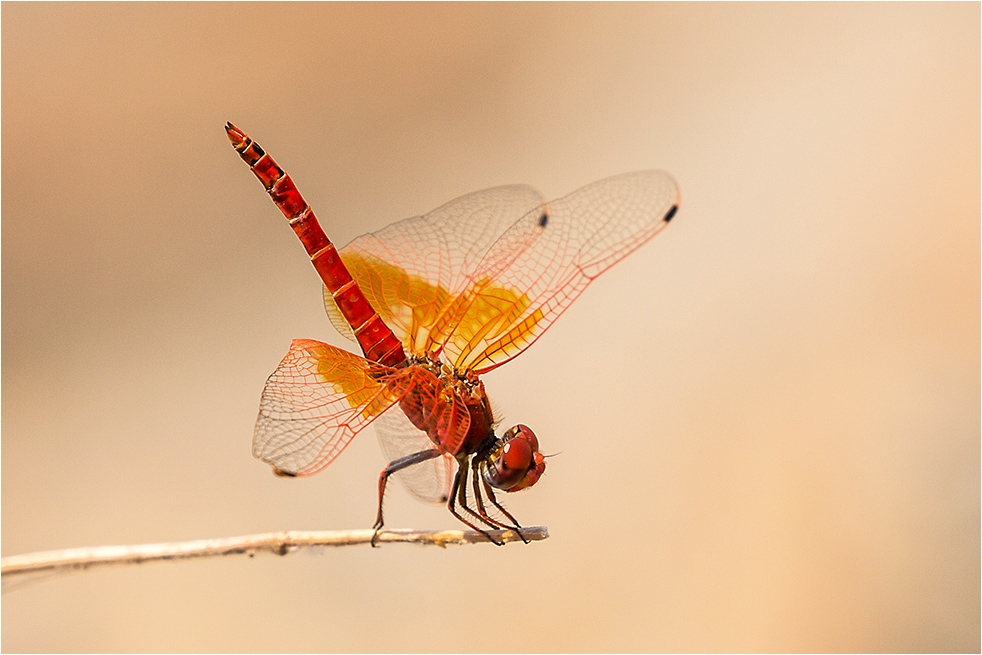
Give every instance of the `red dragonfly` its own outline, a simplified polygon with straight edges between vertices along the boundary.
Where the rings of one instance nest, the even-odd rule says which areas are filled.
[[[334,326],[361,346],[363,357],[315,340],[295,340],[264,388],[253,443],[254,454],[281,476],[309,476],[328,466],[360,431],[374,421],[388,463],[379,476],[375,536],[383,526],[382,503],[388,478],[395,473],[420,500],[443,502],[457,519],[499,544],[487,529],[514,529],[524,541],[519,523],[496,499],[494,489],[513,492],[535,485],[546,468],[534,431],[520,423],[497,437],[495,418],[480,376],[514,358],[535,342],[596,277],[652,238],[666,226],[679,208],[677,183],[665,171],[632,172],[593,183],[548,204],[537,190],[521,185],[496,187],[462,196],[422,216],[407,219],[361,237],[337,251],[291,179],[258,144],[229,122],[225,128],[232,144],[291,224],[325,285],[325,305]],[[485,502],[492,504],[508,522],[492,517]],[[469,473],[474,505],[467,499]]]

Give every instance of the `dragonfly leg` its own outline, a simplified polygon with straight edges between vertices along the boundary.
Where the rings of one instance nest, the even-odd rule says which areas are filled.
[[[456,510],[455,502],[459,502],[466,511],[478,518],[480,518],[475,512],[468,507],[466,496],[467,474],[467,463],[466,459],[458,459],[458,469],[455,476],[448,503],[448,510],[459,520],[473,529],[483,534],[493,543],[499,546],[503,544],[492,537],[490,533],[468,520]]]
[[[477,512],[469,505],[469,501],[466,496],[466,489],[464,488],[467,483],[467,473],[465,470],[461,482],[461,492],[459,500],[462,508],[473,518],[495,529],[502,528],[507,529],[511,527],[496,520],[488,515],[483,506],[483,500],[480,494],[478,481],[476,476],[472,478],[472,489],[474,493],[478,510]],[[472,472],[474,468],[472,465]]]
[[[522,527],[511,513],[503,507],[495,498],[491,487],[481,474],[481,460],[475,457],[471,465],[472,482],[474,489],[474,497],[477,501],[477,510],[481,515],[481,520],[509,530],[514,530],[524,542],[528,543],[522,533]],[[484,499],[481,493],[481,486],[482,482],[489,500],[511,521],[510,525],[492,517],[484,506]]]
[[[441,456],[441,451],[435,448],[410,454],[390,462],[380,474],[378,484],[378,504],[377,519],[373,527],[374,533],[372,540],[372,546],[377,547],[376,540],[383,525],[383,500],[388,478],[399,471],[427,460]]]
[[[480,489],[478,478],[478,465],[476,460],[472,460],[471,468],[473,473],[472,482],[472,488],[475,498],[475,503],[478,509],[477,512],[471,507],[467,498],[465,489],[462,488],[462,492],[460,498],[461,505],[466,512],[479,521],[482,522],[495,529],[514,529],[514,526],[501,522],[489,515],[485,509],[482,495]],[[465,470],[462,480],[461,485],[466,485],[467,479],[467,474]]]
[[[508,527],[517,533],[524,543],[528,544],[530,542],[524,536],[521,531],[521,526],[513,516],[497,501],[493,490],[490,484],[481,476],[481,480],[485,492],[489,501],[511,521],[512,525]],[[480,510],[484,511],[483,505],[479,502]],[[475,472],[475,478],[478,477],[476,470]]]

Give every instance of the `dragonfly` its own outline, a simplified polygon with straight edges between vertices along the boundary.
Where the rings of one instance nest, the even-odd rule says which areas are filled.
[[[521,423],[502,432],[480,376],[520,355],[545,332],[595,278],[657,235],[674,218],[680,203],[677,183],[667,172],[655,170],[631,172],[595,182],[550,203],[534,188],[524,185],[500,186],[464,195],[432,211],[359,237],[340,250],[331,242],[290,176],[251,138],[229,122],[226,135],[295,231],[324,285],[325,308],[334,327],[361,347],[361,355],[315,340],[297,339],[264,385],[253,441],[253,454],[283,477],[307,476],[319,472],[335,460],[356,435],[373,423],[389,464],[380,472],[373,544],[383,526],[383,502],[389,477],[395,476],[420,500],[445,504],[455,518],[499,545],[491,530],[513,530],[525,541],[520,524],[495,496],[495,489],[509,494],[534,486],[547,466],[534,431]]]

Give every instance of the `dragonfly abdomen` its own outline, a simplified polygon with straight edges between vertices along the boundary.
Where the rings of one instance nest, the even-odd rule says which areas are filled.
[[[235,149],[261,182],[273,201],[285,216],[310,257],[313,265],[333,297],[345,319],[351,327],[367,358],[389,366],[396,366],[406,362],[406,355],[399,341],[370,304],[337,253],[336,248],[324,232],[311,208],[303,198],[289,175],[253,140],[229,122],[226,126],[227,135]]]

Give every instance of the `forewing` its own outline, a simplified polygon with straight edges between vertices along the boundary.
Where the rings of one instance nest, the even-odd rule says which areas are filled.
[[[639,171],[601,180],[524,215],[494,243],[471,276],[469,289],[453,311],[451,331],[445,347],[448,358],[459,369],[473,369],[480,373],[495,368],[524,350],[544,332],[596,277],[652,238],[671,221],[679,201],[678,188],[673,178],[663,171]]]
[[[399,373],[336,347],[313,340],[293,340],[289,351],[267,382],[262,395],[259,416],[254,430],[253,452],[256,457],[269,464],[280,474],[301,476],[316,473],[335,459],[355,435],[400,398],[412,386],[398,379]],[[390,371],[386,384],[378,379]]]
[[[443,456],[425,461],[398,472],[394,476],[413,495],[425,502],[444,503],[448,500],[455,463],[450,453]],[[388,463],[404,456],[433,448],[434,444],[424,433],[415,427],[398,407],[394,407],[383,414],[373,423],[382,451]]]
[[[403,220],[374,233],[361,236],[340,250],[340,256],[372,306],[410,353],[426,353],[446,339],[449,328],[447,317],[459,303],[459,298],[470,286],[470,275],[504,231],[522,216],[544,202],[541,193],[523,184],[491,188],[462,196],[425,215]],[[334,326],[350,340],[353,335],[337,308],[329,292],[325,292],[325,304]]]

